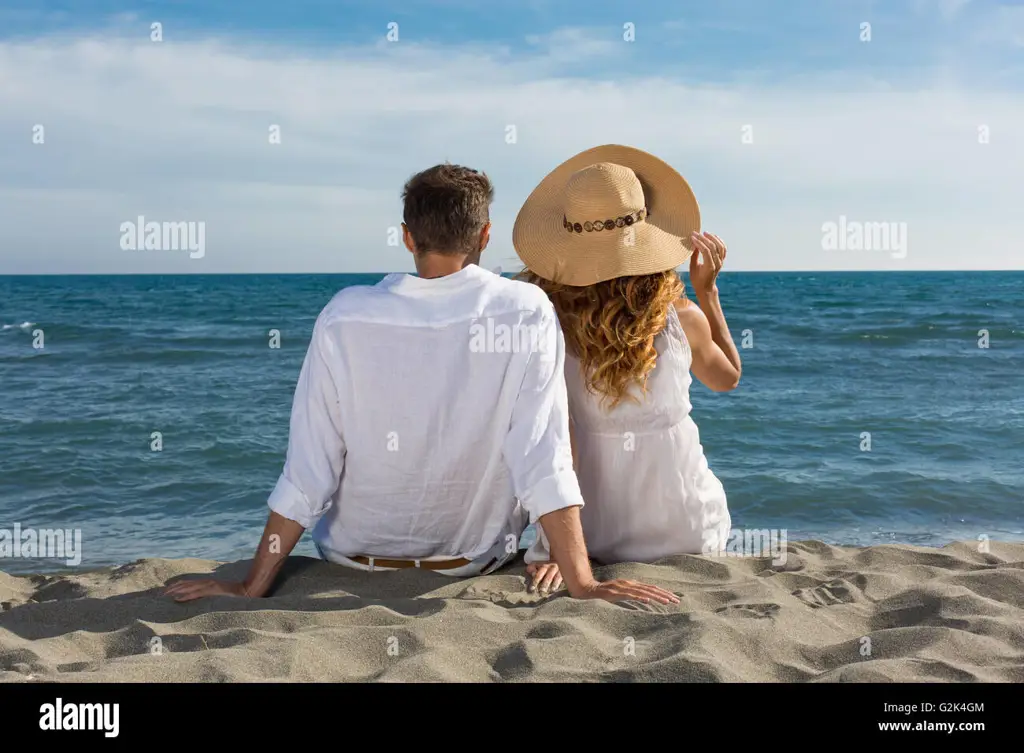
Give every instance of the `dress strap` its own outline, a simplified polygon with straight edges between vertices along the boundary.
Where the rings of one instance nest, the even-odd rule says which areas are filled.
[[[669,304],[669,308],[666,325],[666,330],[669,330],[672,334],[685,337],[680,320],[679,320],[675,302]],[[692,303],[688,305],[693,305]]]
[[[681,345],[685,351],[689,352],[689,344],[678,315],[674,301],[673,303],[669,304],[669,308],[665,330],[670,340],[675,345]],[[696,305],[692,301],[687,305]]]

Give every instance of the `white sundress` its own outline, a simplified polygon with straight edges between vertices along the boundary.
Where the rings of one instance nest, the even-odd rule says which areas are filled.
[[[697,427],[690,416],[691,352],[674,306],[670,305],[666,329],[656,336],[657,362],[648,379],[646,396],[635,390],[642,403],[624,401],[610,411],[600,405],[599,396],[588,392],[578,359],[566,353],[566,380],[578,460],[577,472],[585,504],[580,513],[588,552],[595,560],[605,563],[629,561],[650,562],[670,555],[712,553],[724,546],[729,537],[731,521],[723,486],[707,465]]]

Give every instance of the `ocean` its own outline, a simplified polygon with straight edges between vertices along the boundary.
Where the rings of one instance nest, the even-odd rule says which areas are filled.
[[[808,539],[855,546],[902,542],[936,547],[953,540],[1021,540],[1024,536],[1024,273],[724,273],[720,279],[722,305],[743,360],[743,379],[737,391],[719,395],[694,382],[693,411],[710,466],[725,486],[735,528],[783,530],[790,541]],[[81,568],[117,564],[145,557],[250,558],[267,517],[266,500],[283,466],[292,396],[314,320],[331,296],[344,286],[376,283],[383,275],[0,276],[0,530],[58,529],[81,530]],[[17,573],[67,569],[64,560],[0,556],[0,570]],[[307,535],[295,553],[316,556]]]

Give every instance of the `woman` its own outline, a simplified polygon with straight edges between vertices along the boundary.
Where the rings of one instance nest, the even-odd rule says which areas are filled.
[[[576,468],[585,502],[581,513],[587,548],[598,562],[651,561],[670,555],[720,552],[732,526],[723,486],[708,467],[690,411],[690,373],[715,392],[735,389],[742,367],[719,303],[716,279],[727,251],[718,237],[700,231],[699,207],[687,182],[671,166],[642,151],[613,144],[588,150],[565,162],[546,177],[528,198],[516,221],[512,242],[526,267],[524,278],[543,288],[552,301],[566,339],[566,374]],[[675,269],[687,261],[698,305],[689,301]]]

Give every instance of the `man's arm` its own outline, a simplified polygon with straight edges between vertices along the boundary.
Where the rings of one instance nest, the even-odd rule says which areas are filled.
[[[553,309],[549,306],[546,311],[537,311],[525,326],[536,327],[539,334],[535,347],[523,355],[526,360],[523,376],[503,448],[516,496],[535,524],[548,514],[567,507],[581,506],[583,501],[574,469],[569,435],[567,398],[564,376],[564,343]],[[527,552],[526,560],[529,564],[550,560],[546,526],[539,525],[536,544]],[[587,560],[586,571],[580,573],[580,583],[592,577]]]
[[[269,591],[279,571],[298,542],[305,530],[300,524],[272,511],[269,517],[248,576],[242,585],[244,595],[252,597],[262,597]]]
[[[248,575],[243,583],[210,580],[182,581],[170,587],[166,593],[181,602],[212,595],[239,595],[259,597],[269,592],[279,571],[306,529],[311,527],[329,508],[340,481],[344,465],[345,449],[341,426],[336,382],[328,365],[328,358],[336,357],[335,346],[326,336],[321,318],[316,323],[295,392],[291,415],[288,451],[285,467],[268,501],[271,512]]]
[[[644,601],[679,602],[674,595],[657,587],[621,580],[602,583],[595,579],[589,562],[578,510],[584,503],[573,467],[573,455],[569,431],[569,413],[564,371],[565,355],[564,338],[552,308],[548,306],[540,315],[540,347],[529,353],[526,371],[514,410],[504,449],[516,495],[529,514],[532,522],[538,522],[550,545],[551,555],[557,564],[571,596],[578,598],[596,598],[611,601],[634,599]]]
[[[540,524],[546,533],[551,550],[552,557],[557,564],[571,596],[579,598],[587,592],[592,590],[599,584],[593,574],[583,535],[578,506],[572,506],[548,514],[540,519]]]
[[[575,437],[574,424],[570,415],[569,424],[569,431],[571,452],[574,472],[578,470],[578,452]]]

